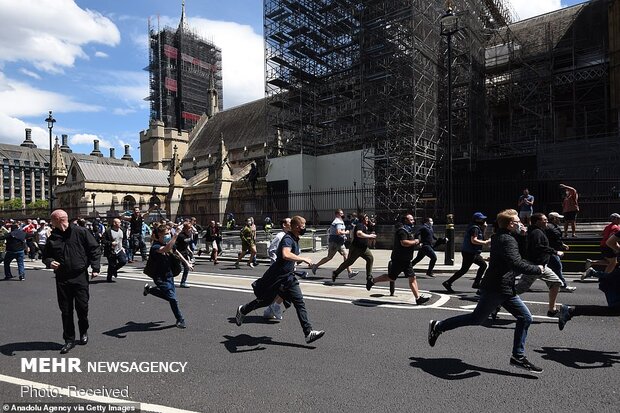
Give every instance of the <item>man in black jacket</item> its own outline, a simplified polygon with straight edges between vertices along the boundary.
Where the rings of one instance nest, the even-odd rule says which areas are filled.
[[[54,210],[51,216],[51,223],[54,228],[46,243],[43,255],[43,261],[47,267],[53,269],[56,277],[56,287],[59,307],[61,311],[65,344],[59,353],[65,354],[75,347],[75,328],[73,318],[73,309],[77,313],[80,336],[78,343],[84,346],[88,341],[87,331],[89,326],[88,317],[89,286],[88,267],[92,267],[92,278],[98,276],[100,269],[101,248],[88,229],[69,223],[68,216],[64,210]]]
[[[523,274],[520,281],[516,286],[516,291],[519,295],[529,290],[529,289],[536,279],[540,279],[546,283],[549,289],[549,299],[547,316],[552,317],[557,316],[558,312],[555,307],[557,296],[562,283],[559,277],[547,266],[550,260],[550,256],[557,254],[556,250],[550,247],[548,238],[545,233],[548,221],[546,216],[541,213],[536,213],[531,216],[532,225],[529,228],[527,238],[527,260],[536,265],[542,265],[544,268],[543,273],[539,275],[533,274]]]
[[[437,339],[441,333],[461,327],[482,324],[497,307],[501,305],[516,318],[512,355],[510,359],[510,365],[527,370],[533,373],[539,373],[543,370],[529,362],[525,356],[525,343],[529,326],[532,321],[531,312],[515,292],[515,276],[520,273],[533,274],[542,274],[544,266],[530,264],[520,256],[517,242],[512,234],[516,231],[520,222],[516,210],[511,209],[500,212],[497,216],[498,232],[491,237],[490,260],[488,269],[481,283],[481,292],[479,302],[472,313],[456,316],[442,321],[430,320],[429,324],[428,341],[431,347],[435,345]]]
[[[4,263],[5,281],[13,278],[10,267],[10,265],[13,259],[17,260],[19,280],[24,282],[25,278],[25,268],[24,263],[26,244],[26,239],[32,239],[33,235],[21,230],[17,224],[12,224],[10,233],[0,236],[6,240],[6,253]]]
[[[423,224],[417,231],[417,235],[419,238],[421,246],[416,257],[412,262],[412,266],[414,266],[420,262],[426,255],[430,260],[426,275],[434,279],[433,270],[437,260],[437,256],[433,247],[438,239],[434,236],[433,225],[433,219],[429,217],[426,217]]]

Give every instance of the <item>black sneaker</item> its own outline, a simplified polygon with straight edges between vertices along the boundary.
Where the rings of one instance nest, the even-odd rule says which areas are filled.
[[[416,304],[418,305],[422,305],[426,303],[430,300],[430,297],[426,296],[424,296],[420,295],[416,300]]]
[[[554,317],[558,316],[560,311],[557,309],[553,309],[555,310],[548,310],[547,313],[547,317]]]
[[[336,275],[335,271],[332,271],[332,275],[331,277],[332,283],[335,283],[337,277],[337,273]]]
[[[427,273],[426,276],[430,278],[435,278],[435,276],[431,273]]]
[[[150,293],[150,287],[148,283],[147,282],[144,286],[143,291],[143,295],[146,296]]]
[[[372,287],[374,284],[373,280],[370,277],[368,280],[367,278],[366,287],[367,291],[370,291]]]
[[[390,280],[389,287],[390,296],[394,296],[395,292],[395,282]]]
[[[524,356],[518,358],[514,356],[511,356],[510,361],[510,365],[519,368],[526,370],[533,373],[542,373],[543,369],[534,365]]]
[[[560,308],[558,316],[558,324],[559,330],[563,330],[567,321],[571,320],[571,316],[569,310],[569,306],[563,304]]]
[[[434,320],[430,320],[429,323],[428,338],[428,342],[431,347],[434,347],[437,340],[437,339],[441,333],[441,332],[437,331],[436,328],[438,321]]]
[[[472,288],[478,290],[480,287],[480,283],[475,281],[472,285]]]
[[[448,281],[444,281],[442,284],[442,285],[447,291],[447,292],[451,293],[455,293],[455,292],[452,288],[450,283]]]
[[[243,306],[241,305],[239,306],[238,306],[235,318],[235,323],[236,321],[237,326],[241,326],[243,322],[244,316],[241,311],[241,310]]]
[[[184,329],[186,328],[186,324],[184,320],[180,320],[176,322],[176,327],[180,329]]]
[[[313,342],[321,338],[325,333],[325,331],[319,330],[313,330],[305,336],[305,340],[308,344]]]

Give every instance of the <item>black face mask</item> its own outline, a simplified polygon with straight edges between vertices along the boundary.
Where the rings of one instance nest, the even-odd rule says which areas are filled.
[[[299,235],[302,236],[306,233],[306,228],[301,228],[299,231]]]

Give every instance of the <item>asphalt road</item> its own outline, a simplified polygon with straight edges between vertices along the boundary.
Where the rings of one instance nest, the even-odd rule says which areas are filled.
[[[142,286],[148,279],[140,273],[141,262],[125,268],[115,283],[95,282],[91,287],[89,345],[77,347],[64,357],[58,354],[63,338],[52,272],[28,269],[26,282],[0,280],[0,403],[43,401],[62,402],[94,402],[94,397],[44,397],[23,392],[31,387],[38,388],[127,389],[128,394],[114,399],[142,403],[143,411],[179,412],[293,411],[307,412],[360,411],[365,412],[388,411],[510,411],[617,412],[620,405],[617,383],[620,378],[618,343],[619,319],[582,317],[571,320],[561,333],[556,320],[545,317],[547,291],[544,283],[534,283],[534,291],[523,296],[535,317],[527,342],[528,358],[546,370],[538,376],[508,366],[514,325],[511,315],[500,313],[500,319],[479,327],[469,327],[443,334],[433,349],[426,342],[428,319],[441,319],[470,311],[476,300],[469,274],[456,284],[457,295],[444,295],[440,283],[447,278],[442,275],[434,279],[419,277],[420,288],[434,296],[428,306],[412,306],[406,280],[398,279],[396,297],[387,297],[387,286],[366,292],[362,275],[355,280],[340,279],[334,287],[328,278],[316,277],[301,281],[311,322],[327,334],[320,340],[307,346],[294,311],[286,311],[282,322],[265,321],[261,312],[250,313],[241,327],[234,325],[235,306],[252,300],[250,284],[266,267],[234,269],[228,262],[217,266],[201,261],[190,278],[191,289],[176,289],[189,328],[178,330],[168,304],[152,296],[142,297]],[[89,362],[161,362],[187,363],[184,372],[123,372],[85,371]],[[22,372],[22,361],[32,358],[78,358],[83,372]],[[596,283],[571,283],[579,288],[574,294],[560,294],[559,302],[605,304]],[[330,271],[319,271],[327,277]]]

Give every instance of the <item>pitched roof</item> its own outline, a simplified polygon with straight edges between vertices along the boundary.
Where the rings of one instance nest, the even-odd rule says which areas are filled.
[[[23,147],[18,145],[4,144],[0,144],[0,159],[5,159],[35,162],[39,162],[41,166],[49,161],[49,149],[33,148]],[[84,154],[74,153],[67,153],[63,152],[62,154],[67,165],[69,165],[73,159],[80,161],[87,161],[105,165],[115,165],[131,167],[138,167],[136,162],[119,159],[104,157],[92,156]]]
[[[266,99],[260,99],[218,113],[206,122],[203,128],[190,143],[185,158],[191,161],[192,157],[200,158],[205,157],[212,153],[216,153],[222,136],[228,150],[236,149],[273,140],[274,136],[269,136],[267,124]]]
[[[525,55],[534,54],[540,51],[540,47],[545,51],[547,40],[551,41],[554,46],[559,42],[570,28],[579,14],[589,3],[583,3],[568,7],[562,8],[558,10],[526,19],[509,25],[508,29],[517,40],[517,42],[523,46],[522,53]],[[489,41],[489,45],[502,44],[506,33],[506,28],[503,28],[498,35]]]
[[[76,164],[83,174],[86,182],[96,182],[133,185],[164,186],[169,186],[168,176],[170,171],[123,166],[98,164],[93,162],[75,161]]]

